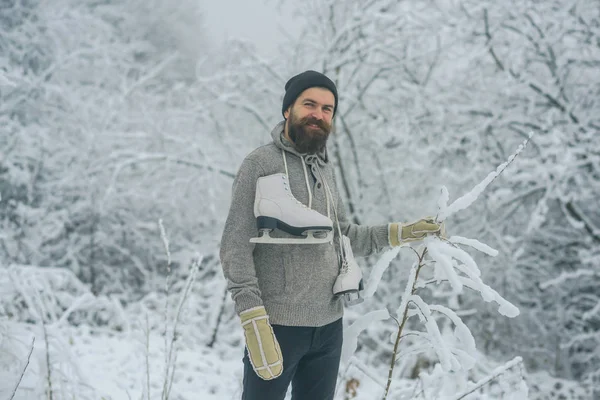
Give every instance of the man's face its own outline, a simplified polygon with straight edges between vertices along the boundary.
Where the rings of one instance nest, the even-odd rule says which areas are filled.
[[[334,96],[332,92],[323,88],[316,87],[308,89],[301,93],[292,106],[284,114],[287,120],[287,125],[289,138],[293,141],[298,152],[302,153],[315,154],[324,148],[332,128],[333,111],[335,100]]]

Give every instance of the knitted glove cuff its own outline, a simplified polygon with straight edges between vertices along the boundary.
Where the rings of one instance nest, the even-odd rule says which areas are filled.
[[[388,226],[388,237],[389,245],[392,247],[396,247],[401,245],[402,244],[400,240],[401,229],[401,225],[397,223],[390,223]]]
[[[266,311],[264,306],[258,306],[243,311],[239,314],[242,324],[258,317],[266,316]]]

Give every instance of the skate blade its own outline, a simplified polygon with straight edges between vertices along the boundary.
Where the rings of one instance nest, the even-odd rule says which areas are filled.
[[[354,292],[350,292],[344,293],[344,301],[347,306],[352,306],[357,305],[363,302],[365,300],[361,296],[359,291],[352,291]]]
[[[251,238],[250,241],[251,243],[274,244],[318,244],[329,243],[333,241],[333,237],[334,235],[333,231],[329,231],[324,237],[315,237],[313,232],[308,232],[307,236],[303,237],[293,238],[274,238],[270,236],[268,232],[263,232],[261,236],[255,238]]]

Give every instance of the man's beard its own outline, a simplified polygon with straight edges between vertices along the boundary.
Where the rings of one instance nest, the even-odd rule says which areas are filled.
[[[327,140],[331,131],[331,125],[322,120],[319,120],[309,116],[298,120],[292,110],[288,124],[288,133],[290,138],[294,143],[297,151],[302,154],[315,154],[321,151],[325,148]],[[319,128],[310,127],[309,124],[315,124]]]

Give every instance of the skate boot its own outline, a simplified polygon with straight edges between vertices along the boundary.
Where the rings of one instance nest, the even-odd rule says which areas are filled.
[[[344,300],[346,305],[351,306],[362,303],[364,301],[359,292],[364,289],[363,284],[362,273],[359,266],[354,258],[349,238],[345,236],[342,236],[342,243],[341,256],[342,260],[339,274],[334,284],[333,289],[334,295],[344,295]]]
[[[333,224],[331,219],[309,208],[296,199],[291,192],[287,175],[280,173],[259,178],[257,182],[254,209],[254,214],[257,219],[257,225],[259,232],[259,237],[250,239],[252,243],[284,244],[315,244],[331,242],[333,238]],[[297,238],[273,238],[269,234],[273,229],[278,229],[292,235]]]

